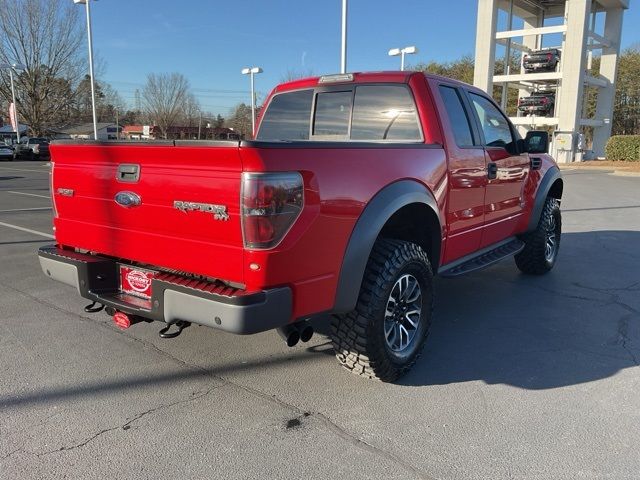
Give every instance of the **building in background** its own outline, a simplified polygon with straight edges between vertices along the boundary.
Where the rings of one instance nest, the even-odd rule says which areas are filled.
[[[190,126],[172,126],[167,129],[167,139],[174,140],[197,140],[199,135],[201,140],[240,140],[241,136],[231,128],[221,127],[222,128]],[[127,140],[157,140],[163,138],[161,130],[158,126],[138,125],[131,125],[123,127],[123,138]]]
[[[531,104],[524,109],[521,101],[517,116],[510,118],[522,133],[536,129],[553,131],[553,154],[560,163],[580,160],[585,147],[583,140],[587,128],[593,140],[592,148],[597,157],[603,157],[605,145],[611,133],[616,78],[624,10],[629,9],[629,0],[478,0],[474,85],[492,94],[495,85],[502,88],[502,107],[508,111],[509,91],[517,91],[517,97]],[[589,92],[597,98],[595,114],[591,117],[586,110],[586,100]],[[599,73],[590,72],[591,57],[595,54],[600,56]],[[505,55],[498,55],[503,65],[502,71],[496,71],[497,53]],[[505,28],[499,31],[498,22],[506,17]],[[551,44],[547,39],[557,42]]]
[[[0,127],[0,141],[10,144],[16,142],[16,134],[11,125],[9,124]],[[28,131],[28,125],[20,124],[19,128],[21,137],[27,135]]]
[[[57,129],[60,134],[56,137],[65,137],[73,139],[88,140],[92,140],[94,135],[93,122],[80,125]],[[98,140],[102,141],[109,140],[118,140],[118,131],[122,132],[122,127],[118,126],[114,123],[97,123]]]

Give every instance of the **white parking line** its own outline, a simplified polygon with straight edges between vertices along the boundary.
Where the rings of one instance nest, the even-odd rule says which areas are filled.
[[[52,210],[52,207],[39,207],[35,208],[30,208],[16,209],[12,209],[0,210],[0,213],[18,212],[37,211]]]
[[[10,224],[2,222],[0,222],[0,226],[3,226],[17,230],[26,232],[41,236],[47,238],[54,239],[55,237],[53,235],[33,230],[15,225]]]
[[[22,169],[6,167],[0,167],[0,170],[21,171],[19,172],[33,172],[46,174],[50,173],[48,169],[37,170],[31,169]]]
[[[19,195],[31,196],[35,197],[44,198],[50,199],[51,197],[48,195],[42,195],[29,193],[13,191],[7,191],[7,193],[9,193]]]

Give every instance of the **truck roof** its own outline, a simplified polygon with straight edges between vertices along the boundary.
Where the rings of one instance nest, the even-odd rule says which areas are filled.
[[[415,75],[424,75],[428,78],[439,79],[443,79],[449,82],[465,85],[467,84],[451,78],[429,73],[414,71],[377,71],[375,72],[354,72],[346,74],[339,74],[309,77],[294,80],[280,84],[276,88],[273,92],[280,92],[308,88],[312,88],[322,84],[330,85],[334,84],[369,83],[408,83],[410,78]],[[345,80],[344,76],[350,76],[351,78]],[[330,81],[321,81],[321,79],[327,79]]]

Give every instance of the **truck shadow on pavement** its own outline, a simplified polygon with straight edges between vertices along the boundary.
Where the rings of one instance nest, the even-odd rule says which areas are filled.
[[[532,277],[520,274],[512,261],[505,261],[489,269],[454,280],[440,279],[436,280],[436,305],[433,325],[422,356],[412,370],[393,387],[441,385],[474,381],[490,384],[504,384],[531,390],[550,389],[590,382],[609,377],[624,369],[640,365],[640,253],[640,232],[626,231],[564,233],[558,263],[553,272],[544,276]],[[47,404],[97,395],[114,395],[145,387],[154,388],[201,378],[214,383],[237,373],[281,368],[291,376],[304,372],[311,364],[321,363],[326,375],[341,374],[334,362],[330,342],[316,342],[313,346],[291,350],[286,354],[270,354],[203,367],[194,365],[187,371],[161,371],[151,375],[125,376],[109,379],[78,379],[78,384],[45,388],[25,393],[10,392],[0,395],[0,408],[21,408],[36,404]],[[248,339],[229,335],[224,340],[232,348],[240,347]],[[319,334],[327,334],[327,322],[319,325]],[[353,376],[354,388],[361,380]]]
[[[625,368],[640,366],[640,231],[596,231],[563,234],[559,258],[554,270],[546,275],[536,277],[521,275],[512,261],[505,261],[489,269],[457,279],[437,279],[436,284],[436,302],[434,322],[422,356],[412,371],[398,383],[405,385],[438,385],[480,380],[488,384],[505,384],[527,389],[548,389],[594,381],[611,376]]]

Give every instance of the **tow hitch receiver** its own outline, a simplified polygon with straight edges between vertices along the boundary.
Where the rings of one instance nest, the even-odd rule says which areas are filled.
[[[130,317],[125,313],[120,311],[116,311],[113,316],[113,321],[119,328],[123,330],[128,329],[132,325],[139,322],[135,317]]]

